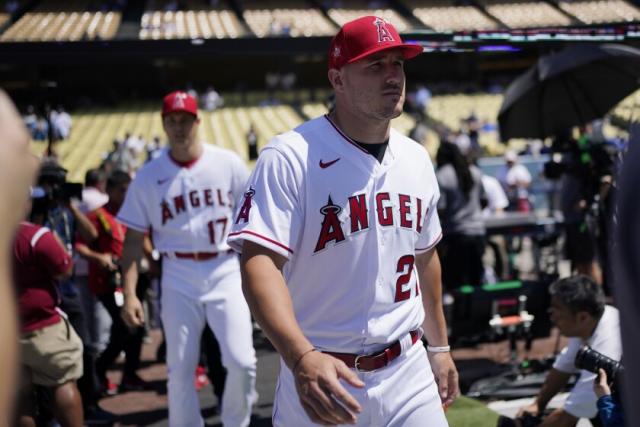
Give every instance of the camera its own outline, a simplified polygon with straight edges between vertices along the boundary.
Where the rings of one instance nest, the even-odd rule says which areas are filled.
[[[60,201],[67,201],[73,198],[81,199],[83,186],[79,183],[71,183],[66,181],[67,170],[56,163],[50,162],[45,162],[41,167],[38,179],[38,183],[52,199]]]
[[[598,373],[599,369],[603,369],[607,373],[608,382],[612,384],[623,375],[624,369],[621,363],[610,358],[594,350],[588,346],[584,346],[576,353],[575,364],[576,368],[586,370],[593,373]]]
[[[56,163],[52,162],[46,162],[42,164],[38,177],[36,191],[32,191],[32,206],[31,217],[45,216],[53,209],[61,204],[67,204],[72,199],[82,199],[82,195],[83,185],[79,183],[70,183],[66,181],[67,170]]]

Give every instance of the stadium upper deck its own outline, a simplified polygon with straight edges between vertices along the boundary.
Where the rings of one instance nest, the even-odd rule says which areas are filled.
[[[330,1],[276,0],[230,0],[208,1],[198,0],[174,1],[148,1],[133,25],[138,26],[137,37],[142,40],[239,38],[244,37],[309,37],[331,35],[345,22],[363,14],[376,14],[390,19],[402,33],[420,30],[432,30],[437,32],[560,27],[609,23],[640,22],[640,9],[626,0],[564,0],[540,2],[529,0],[482,0],[464,3],[442,0],[400,0],[396,2],[357,0]],[[63,2],[43,0],[30,7],[25,3],[14,13],[0,13],[0,41],[67,41],[124,38],[131,38],[131,32],[119,32],[123,14],[131,11],[135,2],[120,2],[122,10],[100,6],[97,11],[91,0],[75,0]]]

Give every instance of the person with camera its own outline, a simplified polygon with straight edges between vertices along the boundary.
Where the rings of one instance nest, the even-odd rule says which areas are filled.
[[[67,170],[54,161],[47,160],[42,163],[39,173],[37,184],[42,190],[42,195],[38,199],[34,198],[30,217],[32,222],[49,228],[62,242],[68,253],[73,257],[76,238],[79,237],[85,240],[92,240],[97,237],[97,230],[84,213],[79,209],[77,201],[82,199],[82,185],[67,182]],[[59,282],[59,288],[61,300],[60,307],[67,315],[71,324],[82,340],[84,372],[78,383],[78,387],[85,398],[83,402],[85,406],[85,419],[97,422],[108,424],[112,419],[111,415],[101,410],[97,404],[99,396],[99,387],[95,370],[96,349],[92,346],[87,320],[87,314],[84,309],[74,273],[66,279]]]
[[[109,343],[96,361],[96,369],[103,394],[113,394],[117,391],[107,378],[105,374],[123,350],[126,355],[122,380],[120,386],[120,391],[142,390],[148,388],[148,384],[138,376],[136,372],[140,364],[140,354],[144,332],[143,328],[139,327],[130,329],[126,326],[120,315],[122,300],[122,281],[118,261],[121,257],[126,227],[114,218],[123,202],[131,180],[130,175],[123,171],[115,171],[107,178],[106,191],[109,200],[105,205],[89,213],[88,218],[98,231],[98,237],[90,241],[80,242],[75,246],[78,252],[89,261],[89,287],[108,312],[112,321]],[[140,293],[144,291],[140,286]]]
[[[620,360],[622,353],[620,334],[619,314],[617,309],[611,306],[605,305],[605,297],[601,286],[588,276],[578,275],[556,281],[550,286],[551,300],[550,316],[562,335],[569,337],[568,345],[561,351],[534,401],[521,409],[518,415],[521,419],[534,417],[541,419],[540,426],[549,427],[574,427],[580,418],[593,418],[597,417],[596,395],[592,389],[596,375],[575,363],[576,357],[583,346],[587,345],[597,352],[614,360]],[[552,411],[549,415],[543,417],[544,410],[551,399],[564,388],[573,374],[580,374],[563,407]]]

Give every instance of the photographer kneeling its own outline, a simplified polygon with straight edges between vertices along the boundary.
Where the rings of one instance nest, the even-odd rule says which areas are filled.
[[[620,360],[622,353],[618,309],[605,305],[602,288],[587,276],[579,275],[554,282],[550,287],[551,299],[550,315],[552,320],[563,335],[570,338],[567,346],[560,353],[533,403],[521,409],[518,417],[529,416],[540,417],[549,401],[564,388],[572,374],[581,374],[562,408],[556,409],[543,419],[539,425],[545,427],[574,427],[580,417],[592,419],[599,425],[597,418],[598,410],[596,405],[597,397],[593,390],[596,374],[575,366],[576,355],[584,345],[615,360]]]

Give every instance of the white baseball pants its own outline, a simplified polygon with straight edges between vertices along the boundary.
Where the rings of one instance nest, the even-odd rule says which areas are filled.
[[[359,378],[366,384],[361,390],[342,382],[345,387],[357,400],[363,409],[357,418],[357,426],[398,427],[447,427],[448,425],[423,344],[419,341],[408,350],[397,358],[388,366],[377,371],[365,373],[358,373]],[[277,427],[293,427],[314,426],[304,411],[299,401],[291,371],[281,362],[281,370],[279,375],[273,414],[273,425]]]
[[[161,312],[167,349],[169,420],[170,427],[196,427],[204,425],[194,384],[194,374],[199,359],[201,337],[205,322],[211,327],[219,343],[222,357],[222,363],[228,372],[224,391],[221,417],[224,427],[244,427],[249,425],[252,405],[258,398],[255,390],[256,372],[256,359],[252,341],[252,328],[249,309],[242,293],[239,268],[227,268],[219,263],[238,262],[234,255],[227,260],[198,261],[170,260],[164,264],[163,285],[161,301]],[[200,298],[178,291],[176,286],[180,280],[188,281],[191,286],[199,280],[204,284],[216,282],[214,286]],[[164,286],[165,280],[171,280],[171,286]]]

